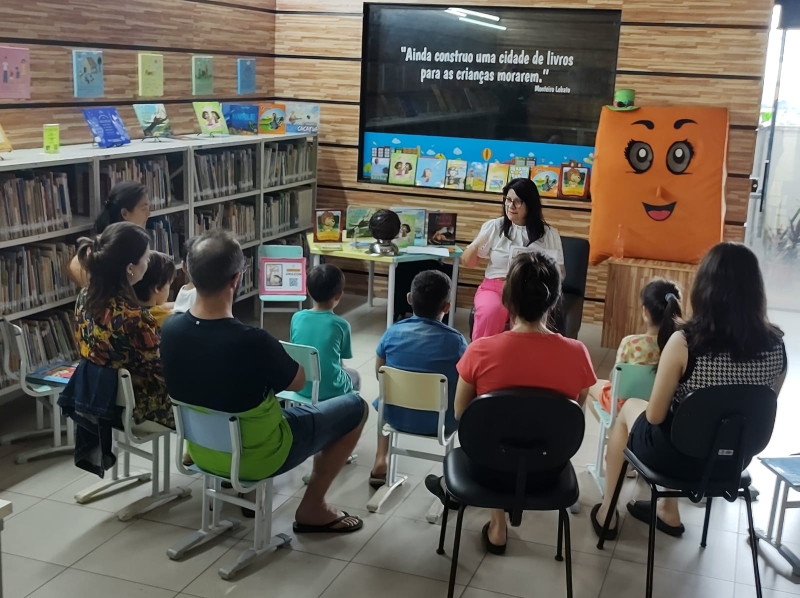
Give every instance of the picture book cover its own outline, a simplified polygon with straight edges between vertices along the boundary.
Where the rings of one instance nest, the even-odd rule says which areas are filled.
[[[563,198],[576,198],[583,199],[588,198],[589,188],[589,168],[584,166],[581,162],[571,161],[561,166],[561,177],[559,189],[559,196]]]
[[[73,50],[73,66],[74,88],[74,96],[80,98],[97,98],[104,96],[104,88],[103,65],[102,51],[90,50]]]
[[[427,241],[429,245],[455,245],[456,239],[457,213],[431,212],[428,215]]]
[[[204,56],[194,55],[192,58],[192,91],[193,95],[209,95],[213,94],[214,88],[213,77],[214,79],[214,65],[212,56]]]
[[[306,295],[306,258],[276,258],[259,256],[259,291],[261,296],[282,295]]]
[[[538,165],[531,168],[531,179],[536,186],[541,197],[547,197],[554,198],[558,197],[558,190],[561,171],[561,167],[549,165]]]
[[[464,189],[467,172],[467,161],[455,159],[447,161],[447,172],[445,180],[445,188],[450,189]]]
[[[489,164],[487,178],[486,191],[490,192],[501,193],[508,181],[509,165],[496,162]]]
[[[193,102],[194,109],[202,134],[215,135],[227,135],[229,131],[219,102]]]
[[[54,384],[66,386],[78,366],[78,362],[62,361],[55,364],[49,364],[38,369],[27,376],[28,380],[42,384]]]
[[[115,107],[103,107],[101,108],[89,108],[83,109],[83,114],[90,129],[95,143],[102,148],[121,146],[130,143],[130,137]]]
[[[252,94],[256,92],[256,58],[239,58],[237,61],[237,92],[239,95],[248,94]]]
[[[45,124],[43,127],[43,144],[44,152],[48,154],[55,154],[60,152],[60,128],[59,124]]]
[[[364,208],[348,207],[346,213],[346,222],[345,227],[348,238],[371,238],[371,233],[369,227],[369,221],[376,211],[374,208]]]
[[[273,104],[259,104],[259,120],[258,129],[261,134],[286,134],[286,106],[283,104],[271,103]]]
[[[378,183],[388,183],[390,165],[391,147],[385,146],[383,147],[373,147],[370,170],[370,181]]]
[[[318,104],[290,102],[285,104],[286,112],[286,133],[295,134],[303,133],[314,134],[319,133],[320,117],[320,108]]]
[[[258,132],[258,105],[253,105],[241,104],[223,103],[222,108],[223,116],[231,134],[250,135],[256,135]]]
[[[173,133],[169,119],[164,104],[135,104],[134,109],[145,138],[173,137]]]
[[[401,219],[401,226],[408,225],[413,233],[413,242],[411,244],[418,246],[425,246],[427,242],[425,233],[427,221],[427,211],[421,208],[393,207],[391,209],[399,215]],[[401,235],[407,231],[403,231],[401,227]],[[410,216],[414,218],[407,218]]]
[[[342,230],[343,226],[342,211],[338,210],[317,210],[315,219],[314,236],[315,242],[319,242],[326,243],[326,242],[339,243],[342,241]]]
[[[138,80],[139,90],[138,95],[142,97],[159,97],[163,96],[164,82],[164,63],[162,54],[142,52],[138,54]]]
[[[0,126],[0,153],[10,152],[13,149],[11,144],[1,125]]]
[[[394,210],[399,216],[401,224],[400,230],[393,241],[398,248],[402,248],[415,245],[415,238],[416,216],[414,213],[410,212]]]
[[[471,162],[468,167],[467,174],[465,181],[465,190],[476,191],[485,191],[486,185],[487,164],[483,162]]]
[[[528,179],[530,176],[530,168],[526,165],[520,165],[516,164],[509,167],[509,181],[520,178]]]
[[[418,154],[405,153],[401,150],[396,150],[392,152],[390,160],[389,184],[408,186],[413,186],[415,181],[415,172],[418,159]]]
[[[445,184],[445,178],[447,170],[447,160],[433,157],[423,156],[418,159],[416,182],[416,186],[438,188],[443,188]]]
[[[31,74],[29,48],[0,46],[0,63],[2,67],[2,78],[0,78],[0,99],[30,99],[30,78]]]

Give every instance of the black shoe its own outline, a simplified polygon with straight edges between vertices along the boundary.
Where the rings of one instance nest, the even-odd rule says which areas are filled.
[[[502,555],[505,553],[507,544],[500,545],[494,544],[491,542],[488,536],[488,531],[490,526],[490,522],[487,522],[482,530],[482,535],[485,546],[488,552],[497,555]]]
[[[448,497],[442,487],[442,477],[431,474],[425,478],[425,485],[428,490],[441,501],[444,506],[445,504],[449,510],[458,510],[460,507],[460,503]]]
[[[628,503],[627,509],[633,517],[649,525],[650,523],[651,501],[647,500],[641,500]],[[656,528],[670,536],[677,537],[682,536],[685,531],[684,525],[674,526],[668,525],[659,517],[657,517]]]
[[[246,518],[251,518],[249,519],[255,518],[255,514],[254,510],[245,507],[241,507],[242,515]],[[238,497],[240,498],[244,498],[244,494],[239,492]],[[271,504],[270,507],[271,509]]]

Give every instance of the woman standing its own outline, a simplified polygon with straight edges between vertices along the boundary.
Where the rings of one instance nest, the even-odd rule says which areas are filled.
[[[485,274],[485,279],[475,295],[475,316],[472,340],[504,332],[509,317],[508,310],[503,306],[502,292],[511,259],[518,250],[543,252],[556,262],[563,278],[565,273],[562,245],[558,231],[546,223],[543,217],[541,200],[537,188],[530,179],[513,179],[503,190],[503,216],[484,223],[477,237],[464,252],[462,260],[467,267],[476,268],[479,258],[488,258],[489,262]]]

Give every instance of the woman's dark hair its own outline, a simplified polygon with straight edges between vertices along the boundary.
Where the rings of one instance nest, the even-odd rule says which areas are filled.
[[[89,281],[86,309],[93,318],[100,318],[112,297],[122,299],[134,305],[139,305],[127,275],[127,265],[138,263],[149,248],[149,237],[144,229],[132,223],[121,222],[110,225],[99,235],[93,239],[81,238],[78,242],[77,255],[82,268],[89,273]]]
[[[503,288],[502,297],[503,306],[509,311],[512,318],[519,318],[527,322],[532,323],[542,320],[553,306],[557,303],[561,295],[561,278],[559,268],[551,258],[537,252],[524,252],[519,254],[513,259]]]
[[[148,263],[148,267],[143,278],[137,283],[133,285],[133,289],[138,299],[142,304],[150,301],[152,296],[157,289],[160,289],[174,280],[176,273],[176,267],[174,261],[170,256],[160,252],[151,251]]]
[[[723,242],[713,247],[704,257],[697,272],[691,292],[692,315],[683,327],[686,335],[689,351],[696,355],[728,353],[734,361],[746,361],[754,359],[761,353],[773,349],[783,336],[782,331],[770,323],[767,317],[766,296],[763,280],[756,255],[741,243]]]
[[[121,181],[112,188],[102,210],[95,223],[95,231],[99,236],[109,225],[123,221],[122,210],[133,211],[138,204],[147,194],[147,189],[143,184],[133,181]]]
[[[657,344],[662,352],[669,339],[676,330],[682,314],[681,305],[682,294],[678,286],[673,282],[663,278],[655,278],[640,290],[640,301],[647,311],[651,321],[654,325],[659,327],[657,338]]]
[[[528,244],[534,243],[544,237],[547,225],[543,217],[541,200],[537,187],[530,179],[518,178],[510,181],[503,189],[503,198],[505,198],[510,190],[514,191],[527,208],[526,227],[528,238]],[[512,223],[508,216],[504,199],[503,208],[503,215],[502,232],[509,240]]]

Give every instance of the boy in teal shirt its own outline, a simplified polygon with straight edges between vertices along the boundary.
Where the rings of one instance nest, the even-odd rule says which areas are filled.
[[[332,312],[339,303],[343,294],[345,279],[343,272],[335,266],[324,264],[312,268],[307,274],[307,289],[314,303],[314,308],[295,313],[292,319],[290,337],[293,344],[305,345],[315,347],[319,354],[321,374],[319,389],[319,400],[322,401],[360,390],[360,377],[355,370],[343,367],[342,359],[352,359],[351,334],[350,324],[343,318]],[[312,384],[308,383],[299,394],[307,397],[311,396]]]

